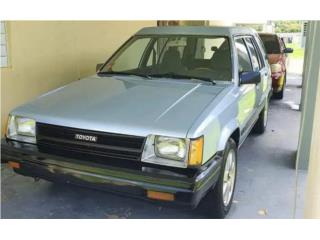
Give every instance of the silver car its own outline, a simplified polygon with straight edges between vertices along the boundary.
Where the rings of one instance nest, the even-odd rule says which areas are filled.
[[[98,66],[97,74],[54,90],[37,98],[32,101],[13,110],[9,116],[6,138],[2,140],[2,158],[9,159],[9,164],[16,173],[37,178],[81,185],[125,194],[155,201],[175,203],[194,208],[201,202],[208,208],[209,216],[222,218],[227,214],[231,206],[235,186],[237,169],[237,151],[252,129],[258,133],[263,133],[267,125],[268,105],[271,89],[271,76],[265,52],[259,36],[253,29],[234,27],[154,27],[141,29],[125,43],[103,64]]]

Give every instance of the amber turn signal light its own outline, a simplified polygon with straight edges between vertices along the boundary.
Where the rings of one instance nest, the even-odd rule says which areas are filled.
[[[20,167],[20,163],[9,161],[8,164],[11,168],[14,168],[19,169]]]
[[[148,190],[147,193],[147,197],[151,199],[161,200],[166,201],[174,201],[175,199],[175,198],[174,194],[162,192],[152,191]]]
[[[189,158],[188,165],[191,166],[198,166],[202,164],[203,153],[203,149],[204,141],[203,136],[201,137],[193,140],[192,139],[190,143],[189,154]]]

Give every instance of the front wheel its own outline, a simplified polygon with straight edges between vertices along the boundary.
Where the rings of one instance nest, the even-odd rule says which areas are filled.
[[[208,192],[206,197],[203,200],[203,204],[209,214],[210,217],[217,218],[224,218],[229,211],[231,207],[233,199],[234,191],[236,182],[237,168],[237,148],[236,144],[234,140],[230,138],[227,143],[223,154],[222,161],[222,165],[218,182],[216,184],[215,188]]]
[[[283,86],[281,90],[279,92],[275,93],[273,93],[273,98],[279,100],[283,99],[284,91],[284,87],[286,86]]]

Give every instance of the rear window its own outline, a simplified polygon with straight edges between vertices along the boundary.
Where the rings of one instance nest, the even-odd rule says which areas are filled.
[[[267,54],[277,54],[281,53],[280,48],[280,46],[278,38],[276,35],[266,35],[260,34],[262,35],[259,35],[264,45],[267,52]]]

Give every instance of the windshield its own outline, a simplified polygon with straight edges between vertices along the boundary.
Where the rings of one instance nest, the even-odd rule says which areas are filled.
[[[188,79],[213,80],[218,80],[231,81],[232,77],[231,57],[229,41],[227,37],[218,37],[212,36],[208,37],[200,36],[136,36],[127,42],[105,65],[99,72],[101,74],[129,74],[150,77],[162,77]]]
[[[280,50],[280,46],[278,38],[276,35],[266,34],[261,34],[260,37],[265,47],[267,54],[277,54],[281,53]]]

